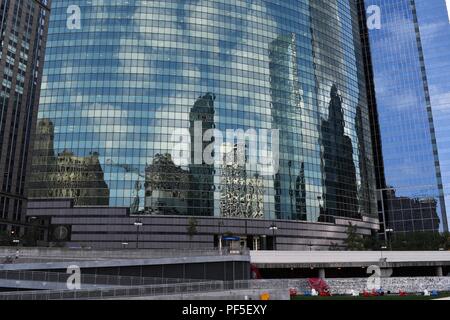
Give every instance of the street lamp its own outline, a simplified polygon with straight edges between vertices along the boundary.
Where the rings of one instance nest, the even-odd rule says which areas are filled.
[[[141,220],[137,220],[133,223],[135,224],[133,225],[137,227],[136,240],[136,249],[140,248],[139,247],[139,231],[141,226],[142,228],[143,224]]]
[[[389,250],[393,251],[392,250],[392,248],[391,235],[389,235],[395,231],[391,228],[385,230],[386,237],[385,242],[387,247],[387,245],[389,246]]]
[[[18,246],[19,246],[20,240],[18,238],[18,234],[17,236],[15,230],[11,230],[10,235],[11,233],[12,241],[12,242]]]
[[[219,221],[218,223],[218,227],[219,241],[219,252],[222,253],[222,235],[221,228],[224,224],[223,221]]]
[[[381,246],[381,257],[380,262],[384,262],[383,259],[383,250],[387,249],[387,246]]]
[[[270,231],[271,229],[273,236],[273,247],[275,251],[276,249],[276,242],[275,233],[278,229],[278,227],[274,224],[272,224],[269,228]]]

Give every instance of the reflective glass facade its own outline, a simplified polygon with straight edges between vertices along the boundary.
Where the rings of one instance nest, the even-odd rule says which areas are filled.
[[[450,0],[416,0],[416,6],[420,31],[421,35],[424,59],[430,95],[437,145],[439,156],[445,202],[447,210],[447,222],[449,217],[450,201],[450,80]]]
[[[335,216],[360,219],[364,216],[376,217],[375,185],[372,150],[357,5],[354,0],[307,0],[139,1],[61,0],[54,3],[50,25],[48,47],[36,138],[31,189],[33,198],[72,198],[77,206],[97,206],[128,207],[132,213],[290,219],[317,222],[332,222]],[[194,164],[180,166],[175,163],[171,135],[176,129],[185,128],[195,138],[195,122],[202,123],[201,133],[214,128],[224,132],[228,129],[280,129],[280,170],[272,175],[261,175],[249,166]],[[80,6],[80,29],[67,28],[67,10],[70,5]],[[237,154],[247,151],[224,145],[225,153]]]
[[[379,127],[380,148],[378,158],[382,160],[384,173],[378,174],[379,202],[379,211],[386,224],[386,229],[392,229],[396,232],[429,231],[442,231],[447,229],[446,209],[435,126],[437,118],[430,97],[430,86],[421,36],[421,29],[418,20],[416,0],[367,0],[365,6],[376,5],[381,9],[381,28],[370,30],[369,35]],[[422,6],[436,5],[437,1],[426,1]]]

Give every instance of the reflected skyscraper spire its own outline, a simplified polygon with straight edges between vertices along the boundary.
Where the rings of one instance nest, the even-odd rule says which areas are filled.
[[[280,146],[280,152],[283,156],[280,160],[282,163],[280,170],[275,176],[274,187],[275,185],[275,213],[277,218],[292,218],[297,219],[297,213],[294,207],[294,183],[296,172],[301,169],[298,166],[301,155],[297,152],[298,148],[296,148],[302,141],[300,124],[301,108],[301,99],[298,64],[296,35],[293,33],[280,36],[275,40],[271,42],[269,49],[270,63],[272,110],[273,126],[280,131],[280,140],[288,142]],[[288,113],[289,117],[285,117]]]
[[[191,109],[189,115],[190,128],[189,129],[191,141],[191,159],[189,167],[190,179],[189,215],[212,216],[214,208],[214,165],[204,163],[203,154],[206,147],[214,141],[203,141],[204,133],[208,130],[215,128],[214,117],[215,114],[214,103],[216,96],[210,92],[198,98]],[[201,141],[201,151],[193,147]]]
[[[330,93],[330,99],[328,111],[328,120],[323,120],[321,128],[323,151],[323,176],[325,188],[324,197],[325,202],[324,213],[325,217],[321,217],[321,221],[327,221],[329,216],[338,216],[354,218],[361,218],[358,208],[357,199],[357,191],[356,172],[353,157],[353,148],[351,139],[345,133],[345,126],[344,115],[342,106],[343,102],[342,97],[339,95],[337,86],[333,83]]]

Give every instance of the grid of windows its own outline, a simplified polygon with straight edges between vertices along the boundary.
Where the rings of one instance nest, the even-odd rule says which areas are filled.
[[[424,62],[426,70],[436,138],[436,144],[439,154],[440,171],[437,175],[442,177],[442,184],[445,202],[445,206],[447,210],[447,225],[449,214],[448,210],[450,207],[450,98],[450,84],[449,80],[450,70],[450,18],[446,11],[446,4],[444,1],[434,0],[429,1],[423,0],[416,0],[416,6],[423,50]],[[450,9],[450,1],[447,0],[447,9]]]
[[[368,0],[365,6],[376,5],[381,8],[382,16],[381,30],[374,29],[369,33],[379,125],[384,166],[385,185],[381,185],[379,211],[384,216],[386,229],[392,229],[396,232],[444,231],[447,227],[446,215],[435,130],[428,82],[415,0]],[[427,1],[427,6],[434,1]]]
[[[49,14],[48,1],[25,0],[21,1],[10,0],[1,2],[0,11],[1,40],[0,57],[0,205],[0,222],[7,223],[9,229],[13,228],[18,234],[23,231],[19,229],[25,221],[24,213],[26,192],[25,188],[27,167],[29,169],[28,157],[30,150],[30,141],[33,124],[36,120],[36,111],[39,95],[42,61],[45,45],[46,28]]]
[[[133,213],[176,214],[270,218],[331,222],[335,216],[354,218],[376,214],[372,151],[356,1],[341,0],[325,1],[290,0],[141,1],[88,1],[60,0],[53,5],[50,26],[33,164],[31,196],[35,198],[73,198],[77,206],[110,206],[129,207]],[[248,167],[208,165],[177,166],[173,161],[171,135],[175,129],[184,128],[193,132],[194,121],[201,121],[203,129],[280,129],[280,169],[274,176],[265,176]],[[67,7],[75,4],[81,8],[81,29],[67,28]],[[239,152],[237,147],[229,152]]]

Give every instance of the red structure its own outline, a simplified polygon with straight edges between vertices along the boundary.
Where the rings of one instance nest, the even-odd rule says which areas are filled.
[[[319,294],[321,296],[331,296],[329,286],[324,279],[318,278],[309,278],[308,280],[309,286],[310,284],[311,289],[315,289]]]

